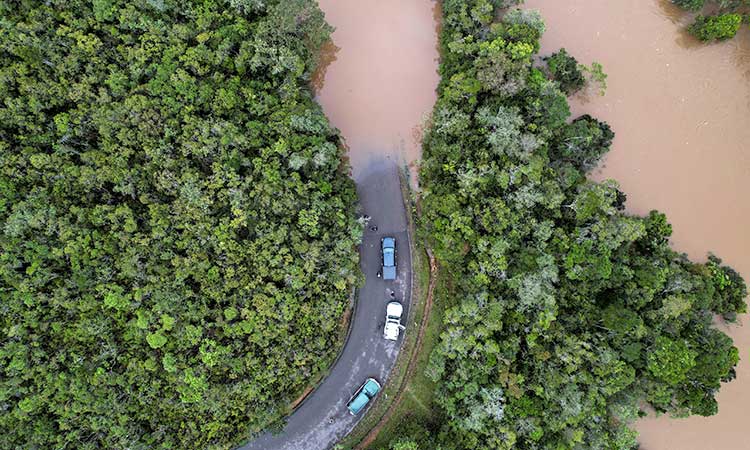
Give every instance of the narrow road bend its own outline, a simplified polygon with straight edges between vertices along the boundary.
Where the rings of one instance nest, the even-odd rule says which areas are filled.
[[[411,332],[405,319],[411,304],[411,257],[405,207],[400,185],[399,168],[393,160],[375,158],[359,169],[355,180],[363,214],[371,216],[370,225],[366,228],[360,250],[360,265],[366,279],[364,286],[359,290],[349,336],[341,355],[327,377],[287,419],[286,425],[280,434],[264,433],[238,450],[326,450],[350,432],[365,415],[367,410],[354,417],[349,414],[346,405],[350,397],[368,377],[374,377],[383,385],[387,382],[401,346],[403,335],[396,343],[383,338],[386,304],[391,301],[390,292],[395,290],[395,299],[404,304],[404,322],[407,326],[405,333]],[[396,237],[398,274],[396,281],[385,281],[376,276],[381,264],[380,239],[384,236]],[[368,228],[373,225],[378,227],[375,233]]]

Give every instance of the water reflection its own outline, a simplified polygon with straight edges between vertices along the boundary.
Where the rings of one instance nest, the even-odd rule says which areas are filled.
[[[442,3],[436,0],[432,0],[434,4],[432,12],[433,14],[433,19],[435,26],[435,36],[439,36],[440,32],[442,29]],[[440,47],[439,40],[436,39],[435,43],[436,45],[436,49],[439,53]]]
[[[750,81],[750,27],[743,26],[737,36],[730,43],[732,46],[733,63],[741,70],[742,70],[746,78]]]
[[[684,25],[687,14],[684,10],[676,5],[670,0],[659,0],[654,3],[654,10],[657,15],[666,19],[676,25]]]
[[[323,86],[328,68],[331,64],[337,60],[337,55],[340,49],[334,42],[332,38],[322,46],[316,70],[311,79],[311,86],[314,93],[319,92]]]

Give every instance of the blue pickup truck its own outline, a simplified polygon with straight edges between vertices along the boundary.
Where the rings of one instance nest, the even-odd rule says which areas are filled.
[[[395,280],[397,272],[396,263],[396,240],[392,237],[385,237],[381,239],[382,261],[382,275],[384,280]]]
[[[381,390],[381,386],[374,378],[368,378],[352,397],[348,403],[347,407],[351,415],[355,415],[362,411],[377,394]]]

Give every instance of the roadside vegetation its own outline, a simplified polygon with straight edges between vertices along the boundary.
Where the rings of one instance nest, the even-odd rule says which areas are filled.
[[[0,448],[139,449],[226,449],[282,418],[288,406],[338,349],[339,326],[358,275],[355,247],[362,234],[353,214],[357,195],[342,163],[339,139],[306,87],[321,45],[331,32],[314,0],[98,1],[57,0],[46,2],[0,2],[0,98],[0,389]]]
[[[698,13],[688,30],[692,35],[704,42],[712,42],[730,39],[736,35],[743,23],[750,23],[750,0],[672,0],[672,2],[687,11]]]
[[[704,263],[693,262],[669,248],[671,228],[664,214],[654,211],[642,218],[624,213],[625,196],[614,181],[592,182],[586,176],[608,150],[615,135],[607,124],[587,115],[572,120],[566,96],[582,87],[579,66],[569,54],[560,52],[540,62],[536,56],[545,26],[537,11],[510,9],[498,23],[496,11],[511,2],[484,0],[444,0],[443,10],[441,82],[432,124],[425,137],[421,176],[423,229],[447,279],[434,302],[446,305],[440,337],[424,373],[435,383],[430,413],[411,413],[376,447],[397,450],[637,448],[637,434],[630,426],[647,405],[658,412],[679,416],[716,414],[716,395],[722,382],[732,380],[739,357],[731,339],[712,325],[717,317],[731,322],[745,310],[746,285],[739,275],[713,255]]]

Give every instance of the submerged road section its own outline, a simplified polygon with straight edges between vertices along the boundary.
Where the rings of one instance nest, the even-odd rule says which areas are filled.
[[[411,303],[411,257],[405,207],[400,184],[399,167],[389,159],[374,159],[359,169],[356,182],[362,213],[371,217],[365,230],[360,250],[360,265],[366,280],[356,299],[349,337],[341,355],[328,375],[318,387],[287,420],[287,424],[279,435],[266,433],[245,445],[240,450],[326,450],[351,431],[367,413],[367,409],[357,416],[350,415],[346,407],[350,398],[368,377],[373,377],[385,386],[400,349],[404,333],[415,332],[406,321]],[[403,324],[408,326],[397,342],[383,339],[386,304],[392,300],[391,291],[396,299],[404,305]],[[376,276],[381,267],[380,241],[383,236],[396,237],[398,274],[396,281],[386,281]],[[370,230],[376,225],[377,231]]]

